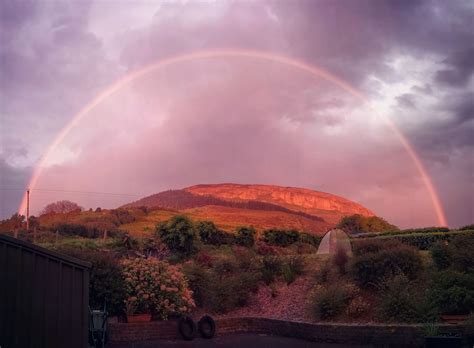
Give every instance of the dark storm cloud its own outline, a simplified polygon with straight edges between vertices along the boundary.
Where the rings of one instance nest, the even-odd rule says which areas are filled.
[[[407,93],[401,95],[396,98],[398,102],[402,107],[411,108],[413,109],[416,108],[416,98],[417,98],[415,94]]]
[[[430,157],[439,161],[449,163],[449,158],[452,153],[463,150],[474,151],[474,100],[471,93],[464,93],[454,97],[448,101],[442,101],[442,105],[439,105],[437,109],[443,111],[451,117],[443,118],[435,120],[416,129],[410,134],[416,145],[418,150],[426,157]]]
[[[456,87],[461,87],[465,86],[469,82],[474,71],[474,46],[454,53],[444,60],[447,67],[447,69],[438,71],[436,77],[436,81],[438,82]]]
[[[19,206],[30,175],[33,169],[29,168],[17,168],[8,164],[4,158],[0,157],[0,193],[1,197],[0,202],[0,218],[8,217],[9,216],[16,212]]]

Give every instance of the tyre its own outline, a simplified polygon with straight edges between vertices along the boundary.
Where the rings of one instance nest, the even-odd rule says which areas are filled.
[[[182,337],[186,340],[192,340],[195,338],[196,332],[196,325],[192,319],[193,318],[191,318],[187,316],[179,319],[178,324],[179,333],[180,333]]]
[[[215,322],[211,316],[205,315],[199,320],[198,325],[198,329],[202,337],[208,339],[213,338],[215,334],[216,328]]]

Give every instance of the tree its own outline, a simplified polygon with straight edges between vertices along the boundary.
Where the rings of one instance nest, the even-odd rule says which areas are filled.
[[[195,228],[191,220],[184,216],[179,215],[166,222],[163,222],[157,225],[156,232],[160,237],[162,242],[166,244],[171,251],[186,255],[191,254],[194,250]]]
[[[202,221],[197,223],[196,228],[199,234],[201,240],[204,244],[219,245],[226,244],[229,240],[231,236],[226,233],[219,230],[215,224],[211,221]]]
[[[23,228],[25,221],[25,216],[15,213],[8,219],[7,219],[0,221],[0,232],[9,232]]]
[[[74,212],[79,212],[83,210],[83,208],[76,203],[66,200],[61,200],[63,201],[59,201],[52,203],[48,204],[42,211],[40,215],[50,214],[55,213],[64,214]]]
[[[345,231],[346,233],[353,234],[365,232],[380,232],[395,231],[399,230],[397,226],[391,224],[382,218],[375,216],[367,217],[357,214],[352,215],[343,217],[337,225],[337,227]]]
[[[240,245],[248,247],[252,247],[254,245],[255,241],[255,236],[256,232],[254,228],[252,227],[238,227],[236,231],[236,243]]]

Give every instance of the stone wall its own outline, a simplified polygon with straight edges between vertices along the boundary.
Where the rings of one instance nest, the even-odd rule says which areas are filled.
[[[216,335],[224,335],[234,333],[256,333],[299,338],[310,341],[346,344],[353,344],[381,346],[406,347],[424,347],[423,325],[349,324],[319,324],[296,322],[262,318],[225,318],[216,320]],[[132,342],[162,339],[181,339],[178,332],[176,321],[158,321],[146,323],[109,323],[110,342]],[[461,334],[463,329],[461,326],[447,325],[439,325],[440,333],[454,333]]]

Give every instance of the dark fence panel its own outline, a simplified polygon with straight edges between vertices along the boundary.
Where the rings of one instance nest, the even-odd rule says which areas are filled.
[[[0,348],[66,348],[84,348],[88,346],[88,326],[89,274],[90,264],[4,235],[0,235]]]

